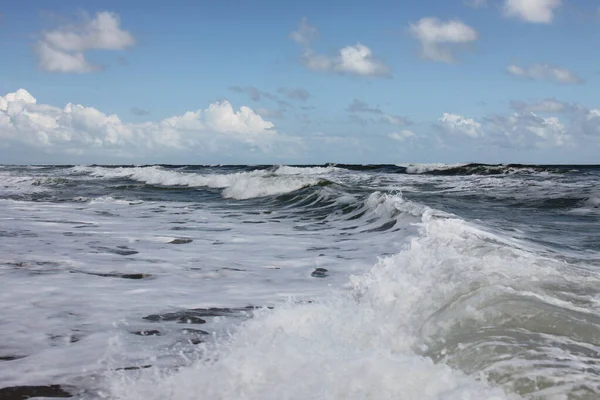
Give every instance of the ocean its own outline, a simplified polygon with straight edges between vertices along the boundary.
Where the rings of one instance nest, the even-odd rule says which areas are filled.
[[[0,166],[0,399],[71,397],[78,399],[464,399],[600,399],[600,166],[552,166],[460,164],[340,165],[305,166]]]

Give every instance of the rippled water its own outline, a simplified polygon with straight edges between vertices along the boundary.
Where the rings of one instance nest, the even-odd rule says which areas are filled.
[[[124,399],[365,399],[502,399],[506,398],[591,399],[600,398],[600,168],[592,166],[436,165],[215,166],[0,166],[0,399],[29,396]]]

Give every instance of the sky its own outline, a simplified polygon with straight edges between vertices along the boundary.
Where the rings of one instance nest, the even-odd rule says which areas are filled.
[[[460,162],[560,164],[600,163],[600,3],[596,0],[475,0],[317,1],[245,0],[144,2],[140,1],[55,1],[0,2],[0,164],[207,164],[450,163]]]

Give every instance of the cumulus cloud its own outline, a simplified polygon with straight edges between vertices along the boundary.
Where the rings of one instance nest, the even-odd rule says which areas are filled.
[[[39,66],[46,71],[64,73],[88,73],[100,70],[101,66],[89,63],[86,59],[84,53],[89,50],[122,50],[135,44],[135,39],[131,33],[121,29],[119,15],[106,11],[97,13],[93,19],[86,18],[82,23],[75,25],[66,25],[52,31],[43,32],[40,39],[34,48],[39,60]]]
[[[565,120],[568,120],[568,126],[566,129],[571,136],[590,136],[600,138],[600,110],[596,109],[591,109],[577,103],[570,103],[557,100],[552,98],[530,103],[514,101],[511,102],[511,107],[517,111],[517,114],[534,114],[538,113],[551,114],[562,114]]]
[[[391,70],[386,64],[373,55],[372,50],[368,47],[360,43],[343,47],[336,56],[330,56],[316,53],[312,47],[312,42],[318,35],[318,29],[308,23],[307,19],[303,18],[300,22],[297,30],[293,31],[289,36],[292,40],[303,47],[303,52],[301,58],[301,62],[306,68],[314,71],[329,72],[333,72],[344,75],[351,75],[367,77],[386,77],[390,76]]]
[[[436,18],[427,17],[420,20],[414,24],[410,24],[409,31],[411,35],[421,42],[421,56],[426,59],[440,62],[451,63],[455,62],[455,55],[456,45],[467,44],[478,40],[478,31],[458,20],[442,21]]]
[[[517,18],[527,22],[536,23],[552,23],[554,16],[554,11],[562,5],[562,0],[505,0],[504,7],[504,13],[508,16]]]
[[[409,125],[410,121],[406,118],[400,116],[392,115],[385,113],[378,107],[370,107],[368,104],[357,99],[354,99],[351,104],[347,107],[347,111],[352,114],[353,120],[364,125],[366,122],[363,118],[358,116],[357,114],[371,114],[379,116],[379,118],[372,118],[371,121],[377,123],[385,123],[393,125]]]
[[[585,136],[600,136],[600,111],[587,109],[581,106],[571,105],[554,100],[546,100],[536,103],[513,102],[512,106],[518,111],[508,115],[492,114],[484,117],[481,121],[455,114],[444,113],[437,125],[438,129],[443,133],[442,140],[452,142],[464,140],[497,145],[508,148],[515,148],[526,149],[570,146],[574,146],[577,141]],[[565,113],[564,121],[555,116],[541,116],[531,110],[545,113],[560,112]]]
[[[481,124],[473,119],[465,117],[460,115],[448,113],[444,113],[442,117],[439,120],[440,125],[446,130],[455,133],[468,136],[472,138],[477,138],[482,136]]]
[[[507,72],[512,75],[518,77],[533,80],[545,80],[565,84],[581,84],[585,82],[577,73],[566,68],[562,67],[553,66],[546,64],[535,63],[527,67],[522,67],[514,64],[507,66]]]
[[[579,125],[582,133],[586,135],[593,136],[600,138],[600,109],[584,109],[577,113],[576,119]]]
[[[227,101],[210,104],[208,108],[188,112],[156,122],[148,122],[135,124],[122,122],[118,116],[105,114],[95,108],[69,103],[63,108],[37,103],[36,99],[23,88],[15,92],[0,97],[0,137],[7,143],[22,144],[43,149],[43,151],[77,153],[109,151],[124,154],[140,154],[147,150],[155,148],[168,149],[201,149],[220,140],[258,144],[262,141],[275,137],[277,133],[272,122],[265,120],[251,109],[243,106],[237,110]]]
[[[511,144],[522,148],[560,146],[571,144],[572,138],[561,121],[556,117],[541,117],[533,113],[516,113],[509,116],[504,116],[494,115],[486,119],[486,128],[490,133],[499,136],[504,136]]]
[[[98,65],[92,65],[87,61],[82,53],[70,53],[62,51],[52,47],[44,42],[39,42],[35,48],[39,61],[39,66],[43,69],[50,72],[69,73],[81,73],[79,74],[94,72],[102,69],[102,67]]]
[[[340,56],[335,60],[334,65],[335,70],[339,72],[364,76],[385,76],[389,74],[390,70],[387,66],[373,57],[372,52],[367,46],[358,43],[354,46],[349,46],[345,47],[340,50]]]
[[[35,104],[36,100],[30,93],[23,89],[20,89],[13,93],[9,93],[4,96],[0,96],[0,111],[8,111],[8,105],[13,103],[20,104]]]
[[[236,112],[229,101],[223,101],[210,104],[207,109],[188,112],[181,116],[172,117],[162,121],[167,126],[177,129],[197,131],[206,131],[221,134],[240,134],[247,137],[255,135],[272,134],[274,125],[270,122],[264,120],[249,107],[243,106]]]
[[[125,31],[120,28],[120,20],[117,14],[108,12],[98,12],[93,20],[89,20],[78,26],[65,26],[53,31],[43,33],[43,40],[54,48],[66,51],[79,52],[92,49],[111,50],[121,50],[126,48],[135,44],[135,39],[129,32]]]
[[[372,52],[367,46],[358,43],[354,46],[346,46],[339,51],[339,56],[331,57],[314,53],[311,49],[306,50],[302,56],[302,60],[305,67],[313,71],[334,72],[340,74],[344,74],[369,77],[385,77],[390,75],[390,68],[379,60],[373,57]]]

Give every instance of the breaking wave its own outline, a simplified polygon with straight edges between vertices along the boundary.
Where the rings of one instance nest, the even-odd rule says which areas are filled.
[[[450,176],[473,175],[502,175],[525,174],[554,173],[561,174],[586,170],[593,170],[600,169],[600,166],[592,165],[534,165],[512,164],[491,164],[465,163],[451,164],[435,163],[430,164],[364,165],[331,164],[334,166],[355,171],[367,171],[408,174],[443,175]]]
[[[327,179],[311,176],[313,172],[324,173],[329,169],[321,169],[305,172],[302,168],[280,167],[274,172],[263,170],[225,174],[201,174],[167,169],[157,166],[150,166],[146,167],[118,168],[94,167],[77,167],[74,171],[87,173],[92,176],[111,179],[118,178],[125,178],[138,181],[150,185],[155,185],[169,187],[203,187],[223,189],[222,193],[223,197],[237,199],[248,199],[260,197],[279,195],[296,191],[300,189],[312,186],[322,186],[332,183]]]
[[[58,383],[83,389],[82,398],[137,399],[302,399],[306,398],[493,399],[594,399],[600,392],[600,285],[597,226],[600,207],[597,167],[460,164],[416,164],[353,166],[335,164],[307,166],[82,166],[57,169],[3,168],[0,173],[0,196],[5,193],[2,238],[16,255],[1,266],[16,288],[5,333],[24,332],[15,349],[0,354],[0,361],[16,366],[4,380],[12,385]],[[56,297],[60,314],[37,306]],[[82,308],[70,301],[84,297],[87,291],[93,294]],[[28,320],[22,322],[21,308],[33,303]],[[82,328],[72,310],[88,314]],[[56,355],[69,360],[68,367],[54,365]],[[249,313],[251,318],[231,316],[231,309]],[[115,297],[110,304],[103,302],[110,287]],[[255,305],[274,305],[274,309],[254,309]],[[292,292],[302,298],[282,300]],[[37,322],[36,330],[29,329],[29,319]],[[49,278],[56,290],[46,292]],[[125,304],[136,295],[136,307]],[[33,341],[41,351],[30,350]],[[46,337],[58,337],[48,345]]]
[[[381,259],[367,274],[351,277],[345,294],[333,294],[308,304],[289,303],[273,309],[257,311],[254,318],[242,323],[231,336],[204,347],[198,359],[192,365],[175,370],[150,369],[134,377],[124,374],[110,375],[111,398],[126,399],[227,399],[386,398],[409,399],[495,399],[572,394],[592,395],[600,384],[600,366],[594,361],[600,333],[600,305],[594,296],[598,294],[598,277],[562,262],[540,256],[517,240],[498,236],[454,216],[405,200],[400,196],[375,193],[364,202],[368,209],[384,217],[419,216],[418,231],[399,253]]]

